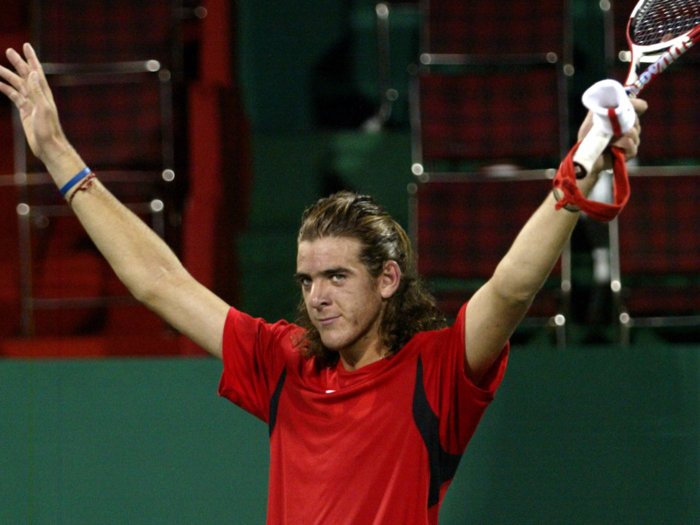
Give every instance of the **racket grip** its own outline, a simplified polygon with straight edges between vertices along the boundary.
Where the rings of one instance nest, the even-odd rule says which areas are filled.
[[[594,126],[583,139],[573,157],[573,161],[574,165],[579,167],[580,171],[576,175],[578,179],[582,179],[590,173],[594,164],[598,158],[606,149],[612,137],[612,135]]]

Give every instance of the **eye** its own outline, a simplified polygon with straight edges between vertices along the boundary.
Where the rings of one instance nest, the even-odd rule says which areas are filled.
[[[331,281],[334,283],[341,283],[344,279],[345,281],[346,275],[344,274],[337,273],[339,274],[333,274],[331,277]]]
[[[305,289],[307,289],[312,285],[312,281],[310,277],[306,276],[300,276],[302,275],[298,276],[295,276],[295,279],[300,286]]]

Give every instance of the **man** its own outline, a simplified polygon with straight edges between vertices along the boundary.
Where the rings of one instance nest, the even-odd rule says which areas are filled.
[[[504,374],[510,337],[557,260],[578,219],[578,212],[554,208],[557,201],[551,193],[525,226],[491,278],[461,310],[454,325],[447,328],[417,278],[409,241],[403,229],[369,198],[345,192],[321,200],[305,212],[299,234],[296,278],[304,296],[300,326],[283,322],[270,324],[237,311],[194,280],[162,240],[105,189],[64,137],[51,92],[32,47],[24,45],[24,58],[12,49],[6,53],[17,73],[0,67],[0,90],[17,105],[31,149],[44,163],[92,239],[134,296],[225,364],[218,392],[270,424],[271,458],[268,524],[435,524],[443,497],[467,444]],[[640,131],[638,123],[615,143],[630,158],[636,155]],[[591,189],[606,161],[602,156],[579,186],[584,195]],[[646,110],[644,101],[634,100],[637,112]],[[588,117],[579,135],[591,129]]]

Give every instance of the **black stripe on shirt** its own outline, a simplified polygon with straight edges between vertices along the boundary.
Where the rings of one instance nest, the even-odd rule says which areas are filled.
[[[423,367],[420,355],[417,362],[417,368],[413,402],[413,417],[425,444],[429,456],[430,478],[428,501],[428,509],[439,502],[441,485],[454,477],[461,458],[463,454],[456,455],[446,452],[440,443],[439,426],[439,419],[432,409],[428,401],[423,381]]]
[[[275,426],[278,408],[279,400],[286,377],[286,368],[284,368],[277,383],[276,387],[270,400],[269,413],[269,436],[271,437],[273,431]]]

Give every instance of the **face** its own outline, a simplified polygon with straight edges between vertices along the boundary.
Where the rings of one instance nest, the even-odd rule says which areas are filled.
[[[359,258],[361,244],[357,239],[329,237],[299,243],[298,250],[296,278],[300,284],[306,308],[312,322],[319,332],[323,343],[328,349],[340,352],[344,362],[361,360],[374,354],[381,357],[383,351],[379,329],[383,307],[383,300],[391,296],[395,290],[393,281],[397,280],[393,273],[395,263],[386,263],[384,273],[374,280]]]

